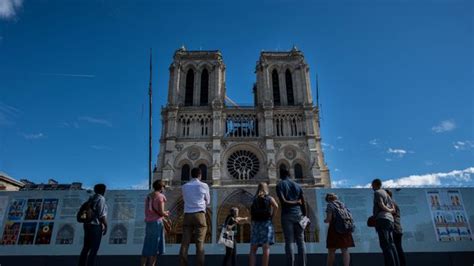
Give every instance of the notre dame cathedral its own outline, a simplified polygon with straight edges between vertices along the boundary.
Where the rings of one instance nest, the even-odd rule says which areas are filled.
[[[173,60],[169,69],[170,73],[167,105],[162,110],[162,130],[160,138],[160,149],[153,179],[162,179],[170,184],[178,185],[190,179],[190,170],[194,167],[201,168],[203,175],[202,179],[212,186],[219,187],[254,184],[264,180],[274,185],[278,180],[281,169],[286,168],[297,182],[307,186],[330,187],[329,171],[325,163],[322,149],[318,107],[313,104],[308,64],[305,62],[303,53],[295,48],[286,52],[261,52],[255,68],[256,78],[253,88],[254,104],[250,106],[238,105],[226,97],[226,68],[220,51],[188,51],[183,47],[174,53]]]

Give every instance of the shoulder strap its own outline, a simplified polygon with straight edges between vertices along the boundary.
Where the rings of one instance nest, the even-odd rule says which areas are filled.
[[[161,217],[161,216],[158,211],[159,210],[157,210],[154,208],[152,199],[150,195],[147,195],[147,205],[149,205],[148,209],[149,208],[150,209],[154,212]]]

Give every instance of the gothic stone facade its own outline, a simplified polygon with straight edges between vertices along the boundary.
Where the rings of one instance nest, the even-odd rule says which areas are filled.
[[[256,66],[256,82],[253,88],[254,102],[253,106],[242,106],[226,103],[226,88],[225,65],[220,51],[191,51],[181,48],[175,52],[172,63],[169,69],[170,73],[167,105],[162,110],[162,128],[157,166],[154,173],[154,179],[161,179],[172,184],[180,184],[188,180],[192,167],[200,167],[203,172],[203,179],[213,186],[218,187],[255,184],[264,180],[272,184],[276,184],[281,169],[286,168],[297,181],[308,186],[330,187],[329,171],[325,163],[321,143],[318,108],[313,105],[308,65],[305,61],[303,53],[295,48],[287,52],[262,52]]]

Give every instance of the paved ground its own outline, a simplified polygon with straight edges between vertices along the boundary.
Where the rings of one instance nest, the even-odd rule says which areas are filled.
[[[409,266],[474,266],[474,251],[472,252],[446,253],[407,253],[407,262]],[[61,266],[76,265],[78,257],[70,256],[5,256],[1,253],[0,258],[0,266],[25,266],[29,265],[40,266]],[[98,260],[97,266],[132,266],[139,265],[139,256],[118,256],[101,256]],[[383,266],[383,259],[381,254],[352,254],[352,266]],[[321,254],[312,254],[308,256],[308,266],[319,266],[325,265],[325,255]],[[163,256],[158,266],[178,266],[178,256]],[[206,258],[206,265],[213,266],[221,266],[223,255],[208,255]],[[285,259],[285,255],[272,255],[270,261],[270,266],[284,266]],[[247,266],[248,255],[238,255],[237,262],[237,266]],[[336,265],[342,265],[341,258],[337,257],[338,262]],[[190,255],[190,261],[193,261],[194,257]],[[188,265],[193,266],[194,264]]]

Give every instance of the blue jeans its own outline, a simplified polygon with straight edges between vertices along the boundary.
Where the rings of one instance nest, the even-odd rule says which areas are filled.
[[[285,243],[285,251],[287,259],[285,260],[287,261],[286,266],[294,266],[296,265],[301,266],[306,266],[306,254],[304,238],[304,231],[299,222],[302,216],[301,215],[287,214],[282,214],[281,219],[281,223],[284,235]],[[293,243],[296,243],[298,250],[298,259],[295,265],[295,259],[293,247]]]
[[[84,224],[84,241],[83,248],[81,252],[79,262],[79,266],[95,266],[95,261],[100,244],[102,236],[102,226],[93,224]]]
[[[383,252],[385,266],[400,266],[397,251],[393,239],[392,235],[394,227],[393,222],[387,219],[376,219],[376,230],[378,234],[380,246]]]

